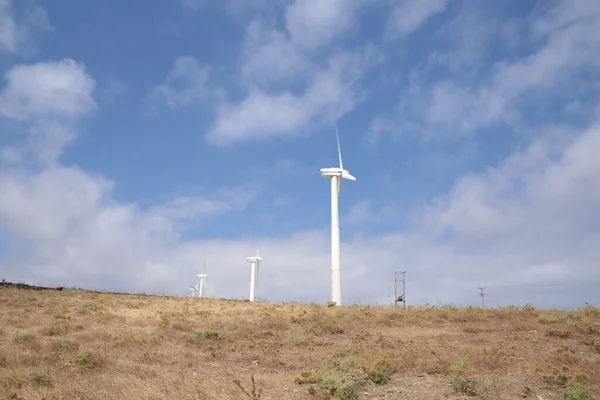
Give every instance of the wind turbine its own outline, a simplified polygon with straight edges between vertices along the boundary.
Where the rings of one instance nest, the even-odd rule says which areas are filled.
[[[258,247],[257,245],[256,252],[256,256],[246,258],[247,262],[251,263],[251,275],[250,290],[250,294],[249,301],[254,302],[255,300],[255,295],[256,283],[258,279],[259,264],[262,259],[259,255]]]
[[[203,297],[203,292],[204,282],[207,278],[208,276],[206,273],[206,266],[205,257],[203,260],[203,273],[201,274],[196,274],[199,279],[196,289],[197,291],[198,289],[198,297],[201,298]],[[199,285],[199,290],[198,287],[198,283]]]
[[[198,283],[199,283],[198,296],[200,298],[204,297],[203,296],[203,292],[204,282],[208,276],[207,274],[198,274],[197,276],[199,279]]]
[[[335,303],[338,307],[342,305],[341,283],[340,250],[339,213],[338,209],[339,197],[342,183],[342,179],[356,180],[356,178],[343,168],[339,136],[336,122],[335,126],[339,161],[339,168],[323,168],[319,171],[321,177],[331,179],[331,288],[330,301]]]
[[[191,292],[191,297],[195,297],[195,293],[198,291],[198,287],[197,286],[199,285],[196,285],[196,287],[190,285],[190,289],[189,289]]]

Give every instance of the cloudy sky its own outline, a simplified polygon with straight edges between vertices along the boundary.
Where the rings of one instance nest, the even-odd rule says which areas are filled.
[[[408,304],[480,304],[477,287],[486,285],[488,305],[532,303],[544,307],[574,307],[600,302],[600,2],[596,0],[485,1],[465,0],[121,0],[56,2],[0,0],[0,275],[10,281],[100,289],[185,295],[206,261],[208,296],[247,299],[250,270],[244,258],[253,254],[257,242],[263,259],[257,296],[272,301],[326,302],[329,298],[330,182],[319,177],[318,169],[337,165],[334,123],[339,126],[344,165],[358,180],[344,182],[340,202],[342,253],[342,285],[344,304],[391,304],[394,271],[406,270]]]

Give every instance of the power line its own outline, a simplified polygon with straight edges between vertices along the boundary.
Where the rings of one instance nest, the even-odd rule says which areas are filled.
[[[571,283],[549,284],[535,284],[513,285],[489,285],[485,288],[510,288],[533,287],[557,287],[580,286],[600,286],[600,282],[581,282],[577,283]]]

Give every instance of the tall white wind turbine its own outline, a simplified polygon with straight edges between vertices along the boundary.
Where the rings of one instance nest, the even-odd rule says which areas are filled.
[[[254,303],[255,299],[256,283],[258,279],[259,264],[262,259],[259,255],[258,246],[257,247],[257,251],[256,256],[246,258],[246,261],[251,264],[251,274],[250,291],[250,295],[249,300]]]
[[[338,307],[342,305],[341,282],[340,247],[339,214],[338,208],[340,191],[341,191],[342,179],[356,180],[356,178],[343,168],[337,123],[335,124],[339,163],[339,168],[324,168],[320,169],[320,177],[331,179],[331,288],[330,301],[335,303]]]

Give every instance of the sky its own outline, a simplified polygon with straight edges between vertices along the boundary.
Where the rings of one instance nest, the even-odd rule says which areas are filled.
[[[277,302],[328,302],[330,281],[330,181],[319,177],[319,168],[337,167],[335,123],[339,130],[344,167],[358,179],[341,185],[340,215],[343,304],[392,304],[395,271],[405,271],[408,305],[480,305],[479,286],[486,287],[486,304],[492,306],[533,304],[538,307],[572,308],[600,302],[600,3],[596,0],[501,0],[158,0],[53,2],[0,0],[0,276],[10,281],[52,286],[74,286],[92,289],[186,296],[198,273],[207,272],[206,296],[241,299],[249,296],[250,266],[244,259],[261,249],[257,298]]]

